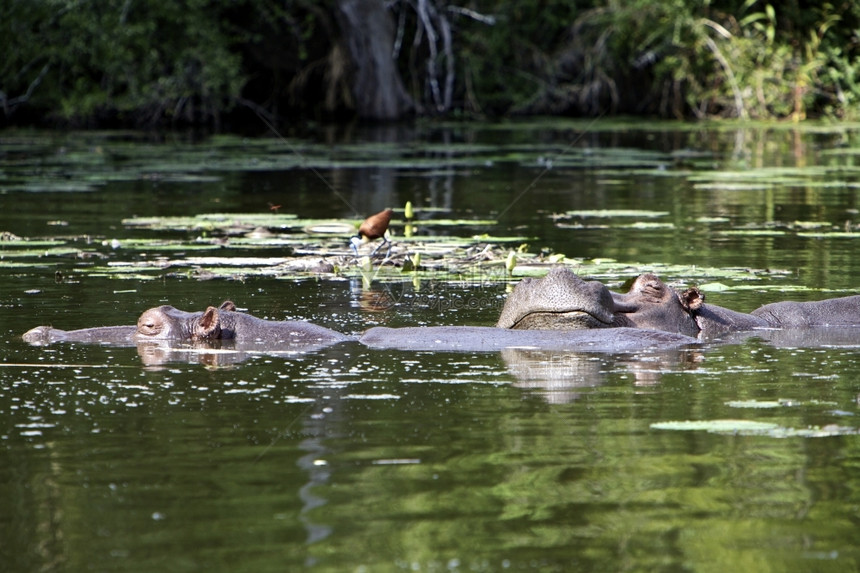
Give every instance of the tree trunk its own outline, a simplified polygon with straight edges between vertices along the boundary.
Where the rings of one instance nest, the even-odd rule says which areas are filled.
[[[352,63],[352,91],[358,117],[375,120],[392,120],[399,119],[414,109],[414,103],[405,88],[392,56],[395,32],[393,19],[386,9],[383,0],[338,0],[338,18]]]

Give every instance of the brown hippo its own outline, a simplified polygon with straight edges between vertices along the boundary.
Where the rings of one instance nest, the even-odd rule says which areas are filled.
[[[32,344],[42,345],[60,341],[131,345],[139,342],[168,340],[173,341],[234,340],[239,343],[264,343],[280,347],[317,347],[354,339],[335,331],[303,321],[269,321],[236,311],[233,303],[227,300],[218,308],[209,306],[204,312],[186,312],[167,305],[148,309],[141,315],[136,326],[114,326],[65,331],[43,326],[32,329],[23,335],[24,340]]]
[[[543,279],[525,279],[518,284],[505,303],[496,327],[515,329],[561,329],[629,327],[664,331],[704,339],[708,339],[730,332],[758,329],[791,329],[842,326],[860,326],[860,295],[810,302],[779,302],[765,305],[748,314],[705,303],[705,295],[695,288],[679,292],[662,282],[655,274],[644,274],[637,278],[626,294],[614,293],[598,282],[584,281],[567,268],[555,267]]]

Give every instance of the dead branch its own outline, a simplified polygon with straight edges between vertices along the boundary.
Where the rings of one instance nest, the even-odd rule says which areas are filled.
[[[15,107],[25,103],[29,100],[35,90],[39,85],[50,68],[50,64],[46,64],[36,78],[31,83],[26,91],[23,95],[12,98],[8,98],[4,92],[0,90],[0,105],[1,103],[5,114],[8,117]]]

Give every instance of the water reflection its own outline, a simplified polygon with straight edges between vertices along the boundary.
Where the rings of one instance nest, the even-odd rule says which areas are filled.
[[[333,527],[315,520],[312,513],[316,509],[326,504],[327,500],[315,491],[322,486],[328,484],[331,477],[331,473],[327,460],[330,449],[324,444],[327,435],[325,419],[326,414],[330,412],[330,408],[324,406],[303,421],[303,430],[309,437],[301,441],[298,445],[299,449],[307,453],[298,459],[297,465],[307,476],[307,482],[300,486],[297,493],[302,504],[300,515],[300,519],[307,532],[305,545],[311,545],[328,537],[333,532]],[[309,552],[304,562],[306,566],[313,566],[317,561]]]
[[[391,285],[377,283],[366,286],[362,284],[362,279],[355,278],[350,280],[350,292],[351,304],[366,312],[377,313],[390,310],[397,304],[398,300],[394,295],[392,291]]]
[[[595,388],[605,383],[610,374],[625,372],[633,373],[635,386],[650,386],[658,384],[665,373],[695,369],[703,359],[702,352],[695,350],[676,350],[665,352],[649,352],[633,355],[610,355],[508,348],[501,351],[501,355],[509,371],[516,379],[514,387],[533,390],[550,404],[564,404],[578,399],[583,389]]]
[[[223,340],[200,341],[186,344],[175,344],[152,342],[141,342],[136,344],[138,354],[145,367],[153,371],[174,363],[198,364],[208,368],[230,368],[255,357],[264,356],[290,358],[320,351],[332,345],[331,343],[307,344],[292,347],[279,343],[267,343],[263,341],[247,342],[239,342],[227,339]]]

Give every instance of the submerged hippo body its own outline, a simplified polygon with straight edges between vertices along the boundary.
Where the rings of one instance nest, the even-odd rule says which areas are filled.
[[[485,352],[516,348],[567,351],[607,353],[620,353],[635,352],[653,349],[678,348],[699,342],[694,338],[676,333],[630,328],[620,328],[609,330],[580,329],[564,331],[556,330],[515,330],[493,327],[441,326],[437,327],[410,327],[398,328],[376,327],[369,329],[359,338],[359,342],[371,348],[379,348],[418,351],[442,351]]]
[[[273,347],[277,350],[295,348],[315,348],[354,339],[338,332],[305,321],[270,321],[235,311],[235,305],[228,301],[218,308],[210,307],[201,312],[186,312],[167,305],[148,309],[140,317],[136,326],[120,326],[100,327],[66,331],[43,326],[32,329],[23,335],[23,339],[31,344],[42,345],[57,342],[77,342],[122,345],[134,345],[142,342],[231,340],[239,344],[249,344],[258,343]]]
[[[669,332],[708,340],[728,333],[758,329],[807,329],[821,327],[860,326],[860,295],[813,302],[781,302],[765,305],[748,314],[704,303],[704,294],[694,287],[680,293],[664,283],[655,275],[649,273],[637,277],[627,294],[614,293],[600,283],[582,280],[565,267],[555,267],[543,279],[524,279],[508,297],[497,326],[512,329],[549,328],[565,330],[579,328],[611,328],[628,327]]]
[[[58,342],[75,342],[118,345],[129,345],[134,344],[137,331],[137,326],[116,326],[88,328],[68,331],[57,329],[47,326],[38,326],[23,334],[23,340],[33,345],[46,345]]]

